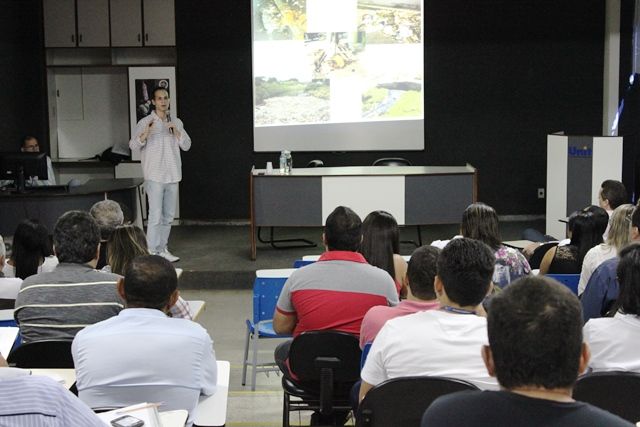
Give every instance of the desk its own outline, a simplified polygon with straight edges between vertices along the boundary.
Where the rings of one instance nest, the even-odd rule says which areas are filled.
[[[0,235],[13,235],[17,224],[26,218],[38,219],[51,233],[58,218],[64,213],[70,210],[81,210],[88,211],[93,204],[101,200],[108,198],[119,202],[132,221],[135,220],[135,212],[137,211],[138,187],[143,183],[143,179],[137,178],[128,179],[105,179],[91,180],[84,184],[76,187],[70,187],[68,192],[49,191],[44,187],[36,187],[33,192],[22,194],[12,194],[0,192]]]
[[[459,167],[428,167],[418,166],[396,167],[326,167],[293,169],[290,175],[266,174],[265,170],[252,169],[250,176],[251,259],[256,260],[256,227],[269,226],[287,227],[294,226],[322,226],[329,213],[339,205],[349,206],[363,218],[373,210],[384,210],[390,212],[400,225],[418,225],[458,223],[465,208],[477,200],[477,170],[469,164]]]
[[[76,380],[75,369],[68,369],[32,368],[34,369],[29,369],[34,376],[46,376],[63,385],[67,389],[71,388],[72,385],[75,384]]]
[[[194,426],[207,427],[213,427],[224,426],[226,423],[226,419],[230,369],[230,361],[217,361],[217,392],[210,396],[201,396],[199,403],[196,409],[194,420]]]

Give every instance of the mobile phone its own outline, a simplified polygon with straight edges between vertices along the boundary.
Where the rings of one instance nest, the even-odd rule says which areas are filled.
[[[113,427],[139,427],[144,425],[144,421],[129,415],[126,415],[115,419],[110,422]]]

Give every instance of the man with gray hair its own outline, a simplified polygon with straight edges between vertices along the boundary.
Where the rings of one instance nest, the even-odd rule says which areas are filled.
[[[124,214],[118,202],[108,199],[97,202],[93,205],[88,213],[95,219],[100,229],[100,251],[96,267],[98,269],[102,269],[107,263],[107,242],[115,228],[123,224],[124,222]]]
[[[100,236],[98,225],[86,211],[69,211],[61,216],[55,225],[53,233],[54,251],[60,262],[52,272],[44,272],[28,277],[23,283],[16,300],[14,316],[19,326],[23,342],[29,342],[45,340],[71,340],[77,332],[86,326],[117,315],[125,306],[116,289],[116,284],[120,276],[95,270],[98,255]]]

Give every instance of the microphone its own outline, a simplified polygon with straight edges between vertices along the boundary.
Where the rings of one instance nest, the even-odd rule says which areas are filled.
[[[167,119],[167,122],[171,122],[171,117],[168,111],[166,115]],[[173,134],[174,132],[173,128],[169,128],[171,133]]]

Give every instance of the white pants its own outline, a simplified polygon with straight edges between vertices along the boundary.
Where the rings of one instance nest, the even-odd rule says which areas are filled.
[[[171,228],[171,224],[174,218],[178,191],[178,183],[162,183],[146,180],[145,187],[149,206],[147,230],[147,242],[149,252],[153,254],[161,252],[167,249],[168,241]]]

